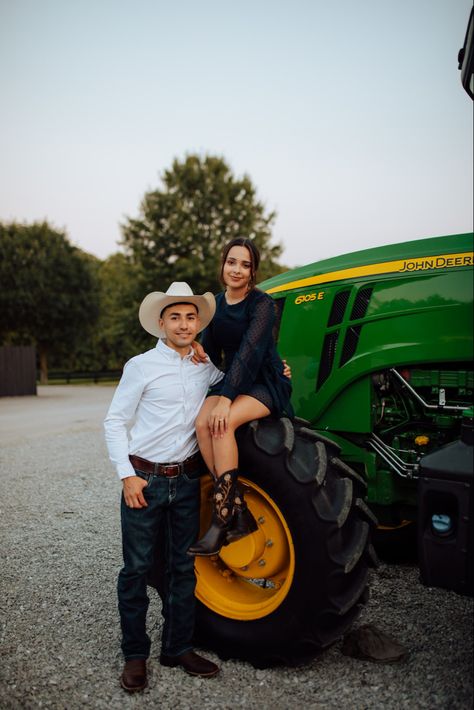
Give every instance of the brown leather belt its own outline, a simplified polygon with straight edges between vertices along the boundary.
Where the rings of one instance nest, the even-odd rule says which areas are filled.
[[[182,462],[170,463],[155,463],[135,455],[129,455],[129,459],[133,467],[138,470],[147,474],[174,478],[178,476],[182,473],[189,475],[199,472],[202,466],[202,455],[198,452]]]

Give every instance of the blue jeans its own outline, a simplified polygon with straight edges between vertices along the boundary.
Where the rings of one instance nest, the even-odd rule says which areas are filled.
[[[122,493],[121,513],[124,566],[118,576],[118,596],[122,635],[122,649],[125,659],[148,658],[150,649],[150,639],[146,632],[146,616],[149,603],[147,592],[147,577],[153,563],[160,525],[164,525],[165,548],[157,551],[164,556],[166,580],[162,611],[164,619],[162,638],[162,653],[172,656],[179,655],[191,649],[194,628],[195,590],[194,558],[186,554],[187,549],[197,538],[199,530],[200,488],[199,478],[191,479],[182,474],[175,478],[149,475],[136,470],[136,475],[148,480],[148,485],[142,490],[149,507],[139,509],[126,507]]]

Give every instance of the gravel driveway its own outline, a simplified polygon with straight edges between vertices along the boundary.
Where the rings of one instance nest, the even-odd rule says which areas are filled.
[[[223,662],[221,674],[210,680],[193,679],[179,669],[162,668],[158,662],[161,616],[157,594],[153,594],[148,618],[153,644],[148,688],[141,694],[129,696],[117,685],[122,665],[115,587],[121,560],[119,520],[119,483],[107,458],[101,423],[114,389],[103,386],[39,387],[39,397],[0,398],[0,523],[1,545],[0,604],[0,708],[98,709],[157,708],[181,710],[188,708],[277,710],[307,708],[335,710],[374,708],[394,709],[415,708],[460,710],[472,707],[472,599],[419,584],[416,567],[382,565],[373,577],[371,599],[357,624],[372,623],[404,643],[411,651],[408,660],[400,664],[379,665],[342,656],[339,644],[305,667],[258,670],[243,662]]]

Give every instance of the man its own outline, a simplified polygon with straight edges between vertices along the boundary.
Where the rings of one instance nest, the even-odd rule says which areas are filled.
[[[110,457],[123,484],[121,511],[124,565],[118,577],[118,596],[125,663],[120,683],[126,691],[140,691],[147,685],[146,662],[150,649],[150,640],[146,632],[146,614],[149,602],[146,587],[160,525],[164,522],[166,538],[166,589],[163,600],[164,621],[160,662],[164,666],[179,666],[192,675],[210,678],[220,670],[217,665],[195,653],[192,648],[195,579],[193,558],[185,553],[197,537],[199,530],[200,486],[199,481],[202,465],[195,434],[194,423],[209,386],[219,381],[223,375],[210,361],[196,365],[191,360],[193,353],[191,345],[197,334],[207,326],[216,311],[213,294],[194,295],[187,283],[174,282],[167,291],[148,294],[140,306],[139,319],[145,330],[160,339],[154,348],[131,359],[126,365],[104,422],[106,439]],[[129,441],[127,425],[134,419]]]

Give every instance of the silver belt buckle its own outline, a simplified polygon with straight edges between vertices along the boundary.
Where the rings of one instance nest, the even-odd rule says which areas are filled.
[[[182,472],[182,463],[180,462],[176,463],[169,466],[165,466],[166,469],[173,468],[178,468],[178,473],[175,474],[177,475],[170,476],[166,475],[166,478],[173,479],[178,477]]]

